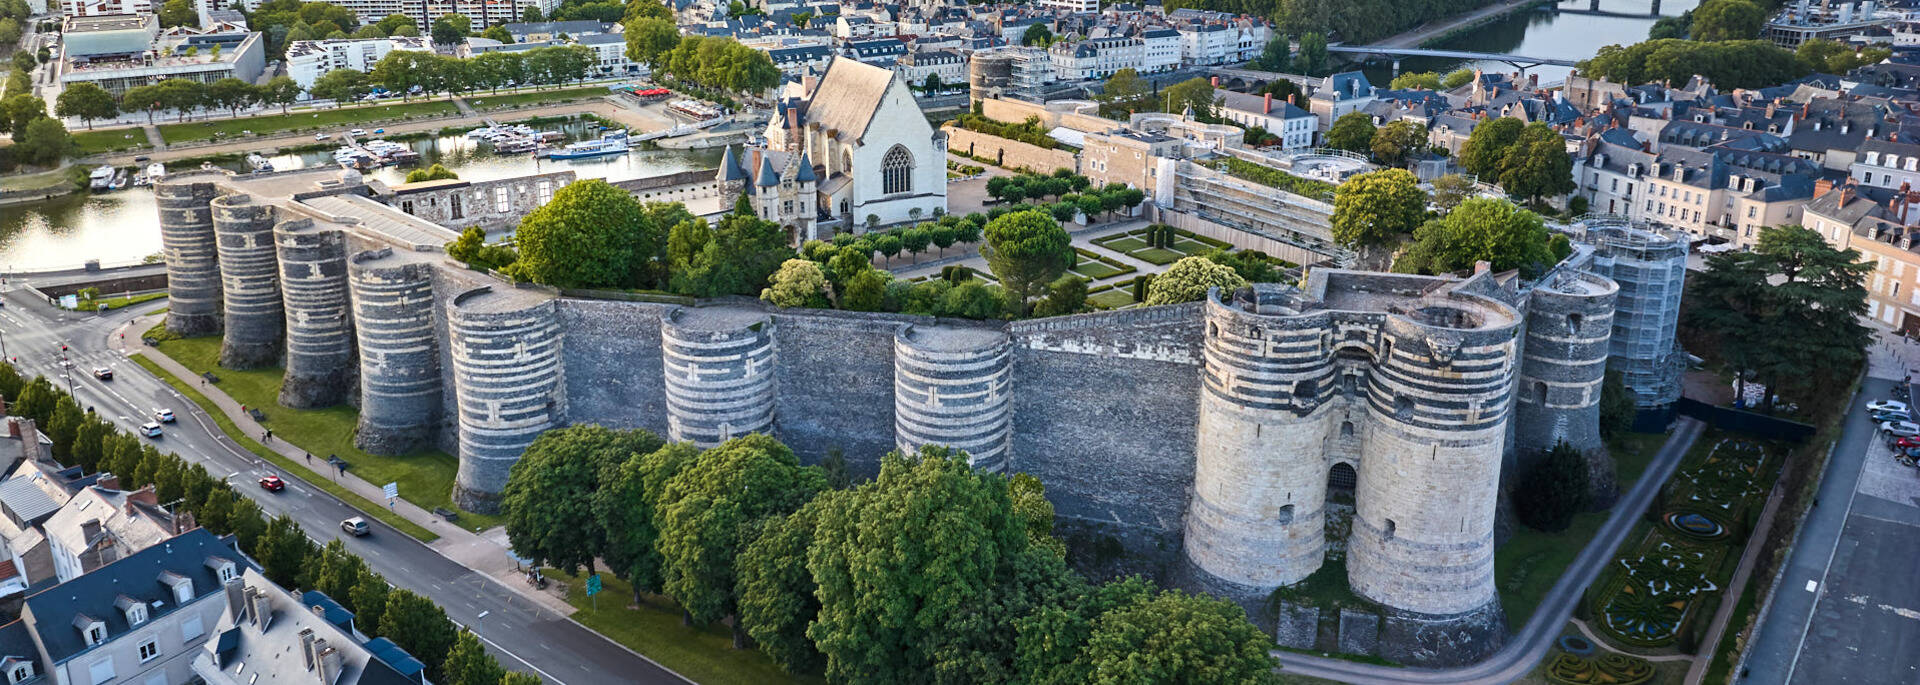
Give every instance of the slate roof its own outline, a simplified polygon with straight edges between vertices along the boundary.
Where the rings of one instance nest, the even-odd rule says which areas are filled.
[[[123,593],[148,602],[150,624],[180,608],[174,601],[171,589],[160,581],[162,573],[171,572],[190,579],[195,602],[222,593],[222,583],[208,563],[209,558],[242,559],[232,536],[219,537],[203,529],[196,529],[25,598],[21,621],[37,634],[48,657],[58,664],[96,647],[84,644],[81,633],[73,628],[75,618],[84,615],[105,622],[109,641],[133,628],[114,604]]]
[[[290,593],[265,579],[256,571],[250,570],[244,574],[245,585],[259,589],[269,597],[273,608],[263,632],[258,623],[234,614],[230,607],[215,627],[215,636],[196,658],[196,669],[206,668],[219,671],[210,682],[261,685],[292,683],[305,684],[317,682],[303,655],[301,633],[310,630],[313,637],[322,640],[341,656],[340,670],[332,685],[419,685],[420,663],[387,641],[385,648],[391,661],[374,649],[373,640],[361,645],[350,633],[312,610],[315,605],[303,599],[316,595],[330,603],[324,594],[308,592],[297,603]],[[405,666],[394,666],[396,660]]]
[[[31,525],[42,521],[58,510],[65,499],[56,500],[40,484],[47,479],[44,475],[34,471],[0,482],[0,506],[4,506],[9,517],[24,525]]]
[[[824,129],[838,132],[849,139],[858,139],[864,136],[895,75],[895,71],[848,59],[833,60],[810,96],[806,115],[807,121],[817,123]]]

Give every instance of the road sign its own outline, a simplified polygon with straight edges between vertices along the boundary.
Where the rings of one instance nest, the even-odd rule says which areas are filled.
[[[596,573],[588,577],[586,584],[586,592],[591,596],[598,594],[603,588],[600,574]]]
[[[397,482],[391,482],[383,486],[383,490],[384,496],[390,500],[398,498]]]
[[[77,309],[78,303],[77,295],[70,294],[59,297],[59,302],[60,306],[67,309]]]

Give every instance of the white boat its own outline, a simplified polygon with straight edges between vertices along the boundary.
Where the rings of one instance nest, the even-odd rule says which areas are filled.
[[[157,183],[163,181],[167,177],[167,173],[164,164],[158,162],[154,162],[147,165],[145,174],[152,183]]]
[[[109,188],[113,190],[119,190],[128,187],[131,180],[131,176],[126,170],[120,169],[116,169],[109,184]]]
[[[249,168],[252,172],[261,173],[274,171],[274,167],[268,159],[257,153],[249,153],[246,159]]]
[[[621,131],[604,134],[600,139],[571,144],[562,149],[549,152],[548,157],[552,159],[579,159],[627,153],[629,149],[626,131]]]
[[[494,144],[496,153],[522,153],[534,151],[539,147],[539,143],[533,139],[522,137],[502,140]]]
[[[100,191],[109,189],[113,180],[115,173],[114,167],[108,165],[104,165],[93,170],[89,176],[89,187],[91,190]]]
[[[467,137],[473,139],[480,139],[485,138],[493,134],[497,129],[492,126],[486,126],[471,130],[466,133]]]

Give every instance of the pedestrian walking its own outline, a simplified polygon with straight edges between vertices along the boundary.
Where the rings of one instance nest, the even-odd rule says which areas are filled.
[[[311,464],[313,456],[310,452],[305,452],[305,458],[307,463]]]

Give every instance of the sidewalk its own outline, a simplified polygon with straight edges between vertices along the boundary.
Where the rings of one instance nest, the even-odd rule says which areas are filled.
[[[521,570],[512,559],[503,527],[477,533],[461,528],[404,499],[397,499],[390,508],[398,516],[441,535],[427,546],[454,562],[493,578],[506,588],[564,615],[572,615],[573,608],[553,593],[534,590],[521,581]],[[375,504],[387,501],[381,486],[369,482],[350,472],[339,474],[332,473],[323,457],[315,457],[309,467],[307,452],[279,438],[260,442],[289,460],[304,472],[284,475],[306,481],[331,481]],[[264,436],[266,429],[245,412],[240,404],[215,385],[203,383],[196,389],[208,398],[248,437]],[[187,382],[198,377],[196,373],[167,356],[144,346],[128,345],[125,353],[140,355]],[[134,319],[115,332],[131,332],[137,341],[140,333],[163,321],[164,313]]]

